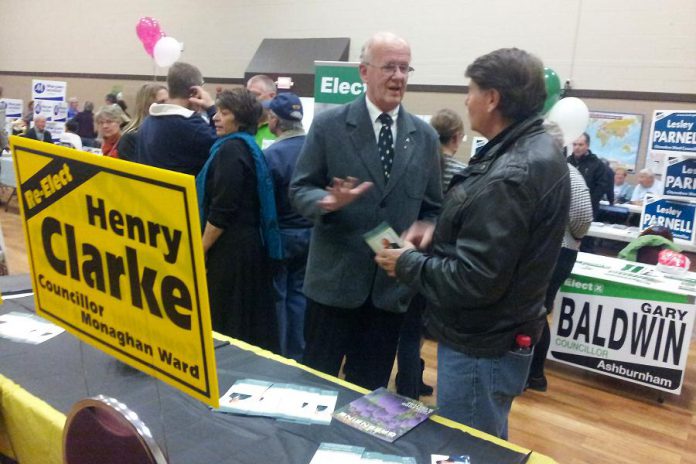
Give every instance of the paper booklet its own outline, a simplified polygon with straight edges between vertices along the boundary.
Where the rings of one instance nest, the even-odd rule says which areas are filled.
[[[330,443],[321,443],[318,449],[309,464],[356,464],[360,463],[362,455],[365,449],[361,447]]]
[[[383,222],[373,229],[363,234],[363,238],[375,253],[385,248],[383,241],[385,240],[391,244],[395,244],[399,247],[403,247],[403,242],[399,235],[385,222]]]
[[[333,390],[327,390],[294,384],[265,382],[253,379],[242,379],[235,382],[232,386],[220,399],[220,405],[217,411],[237,414],[262,416],[311,424],[330,424],[337,400],[338,392]]]
[[[64,332],[64,329],[36,315],[14,311],[0,316],[0,337],[4,338],[17,342],[33,344],[39,344]]]
[[[471,464],[470,457],[467,455],[431,455],[431,464]]]
[[[362,447],[331,443],[321,443],[321,444],[309,464],[417,464],[415,458],[411,457],[403,457],[375,452],[367,451]]]
[[[391,443],[425,420],[436,410],[419,401],[391,392],[384,388],[380,388],[351,402],[334,413],[334,418],[350,426],[381,439]]]

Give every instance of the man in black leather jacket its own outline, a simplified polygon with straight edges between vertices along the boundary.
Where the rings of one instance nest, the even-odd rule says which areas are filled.
[[[570,185],[568,171],[559,142],[545,131],[539,116],[546,96],[543,77],[543,64],[536,58],[518,49],[501,49],[478,58],[466,71],[471,80],[466,102],[472,127],[490,140],[464,170],[454,177],[434,233],[431,252],[423,253],[409,245],[401,249],[386,249],[377,254],[376,261],[389,273],[419,292],[428,300],[427,328],[438,341],[438,404],[442,415],[503,438],[507,438],[507,418],[513,399],[523,391],[531,359],[531,349],[525,347],[530,337],[532,345],[538,340],[546,314],[543,304],[545,292],[558,255],[568,216]],[[421,237],[411,236],[416,246],[423,248]]]
[[[590,141],[590,137],[588,133],[584,133],[573,142],[573,150],[571,155],[567,157],[567,162],[577,168],[583,177],[590,191],[591,200],[594,218],[597,218],[599,210],[599,203],[605,193],[611,190],[613,199],[613,171],[611,177],[607,174],[608,168],[600,158],[589,149]]]

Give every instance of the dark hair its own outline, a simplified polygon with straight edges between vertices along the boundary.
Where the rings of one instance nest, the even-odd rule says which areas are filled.
[[[641,232],[638,236],[655,235],[661,236],[669,241],[673,241],[673,235],[670,229],[664,226],[654,225],[656,226],[651,226]]]
[[[79,123],[73,119],[70,119],[66,122],[65,127],[67,131],[75,133],[79,131]]]
[[[200,70],[196,67],[190,64],[182,62],[176,62],[170,67],[167,78],[167,82],[169,90],[170,98],[190,98],[191,87],[203,85],[203,78]]]
[[[589,147],[591,139],[589,134],[587,132],[583,132],[582,136],[584,136],[586,143]]]
[[[118,94],[112,93],[108,93],[105,97],[105,101],[110,104],[116,104],[118,100],[117,95]]]
[[[252,135],[256,134],[259,120],[264,110],[254,94],[244,88],[236,88],[231,90],[225,90],[221,92],[216,101],[216,106],[220,109],[225,109],[232,112],[239,127],[239,131],[246,132]]]
[[[121,108],[121,109],[125,115],[129,118],[131,117],[127,111],[127,105],[125,101],[120,99],[115,103]],[[123,121],[126,122],[128,121]]]
[[[431,126],[435,129],[439,136],[439,140],[442,145],[449,143],[454,136],[459,132],[463,132],[464,128],[462,118],[457,113],[450,109],[441,109],[431,118],[430,122]]]
[[[500,95],[500,102],[497,109],[506,119],[517,121],[523,120],[541,112],[547,95],[544,80],[544,69],[541,60],[525,51],[515,48],[506,48],[493,51],[476,59],[466,70],[466,75],[484,90],[493,89],[498,91]]]

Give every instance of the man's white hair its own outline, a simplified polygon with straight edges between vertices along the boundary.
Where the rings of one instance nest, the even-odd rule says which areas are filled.
[[[361,50],[360,61],[361,63],[366,64],[370,63],[372,58],[372,49],[375,44],[390,43],[401,43],[410,49],[409,43],[404,39],[391,32],[377,32],[365,42]]]

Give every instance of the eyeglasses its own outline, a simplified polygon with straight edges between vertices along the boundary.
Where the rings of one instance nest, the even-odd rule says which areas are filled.
[[[388,76],[392,76],[396,73],[397,69],[403,74],[410,75],[414,72],[414,68],[406,64],[389,63],[385,65],[381,66],[377,66],[370,63],[365,63],[366,65],[375,67],[379,68],[383,75]]]

